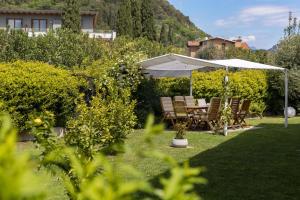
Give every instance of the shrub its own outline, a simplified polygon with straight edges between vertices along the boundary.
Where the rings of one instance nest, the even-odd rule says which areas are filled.
[[[100,93],[92,99],[90,107],[83,103],[78,104],[77,111],[78,116],[68,122],[67,127],[67,132],[64,138],[67,144],[77,149],[78,152],[86,157],[93,157],[98,152],[104,150],[115,151],[114,147],[116,147],[123,143],[127,135],[132,132],[135,125],[135,116],[133,112],[135,106],[134,102],[129,102],[120,97],[120,95],[129,95],[128,90],[118,96],[109,96],[104,99]]]
[[[58,66],[64,66],[70,68],[76,66],[86,66],[90,64],[94,61],[101,58],[106,49],[105,42],[97,39],[90,39],[85,33],[77,34],[67,30],[58,30],[54,32],[48,32],[46,36],[29,37],[27,33],[22,31],[15,31],[7,32],[0,29],[0,60],[5,62],[19,60],[35,60],[44,62]]]
[[[292,36],[287,38],[279,43],[277,51],[275,55],[275,63],[279,66],[289,69],[289,96],[288,94],[289,101],[289,105],[300,111],[300,51],[300,35],[296,36]],[[269,74],[269,89],[270,97],[268,100],[269,107],[269,111],[276,114],[282,114],[284,109],[284,73],[280,72],[273,72]]]
[[[28,119],[28,116],[35,111],[40,112],[47,110],[53,112],[55,115],[57,125],[63,125],[68,117],[73,113],[75,106],[75,101],[79,95],[79,87],[81,83],[78,79],[72,77],[69,72],[61,69],[58,69],[52,66],[38,62],[32,62],[16,61],[18,62],[4,64],[0,64],[0,99],[3,103],[4,110],[8,111],[12,116],[15,123],[23,130],[25,129],[25,123]]]
[[[35,167],[34,163],[30,161],[30,155],[28,155],[28,152],[18,152],[16,143],[17,139],[17,131],[12,126],[11,119],[6,115],[0,114],[0,184],[1,188],[0,193],[0,199],[41,199],[45,199],[45,192],[42,190],[44,189],[41,183],[45,177],[37,176],[36,171],[33,170],[33,167]]]

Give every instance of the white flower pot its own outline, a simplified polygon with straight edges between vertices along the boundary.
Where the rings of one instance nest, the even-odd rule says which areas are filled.
[[[173,139],[172,142],[172,147],[181,148],[186,148],[188,145],[188,140],[186,139]]]

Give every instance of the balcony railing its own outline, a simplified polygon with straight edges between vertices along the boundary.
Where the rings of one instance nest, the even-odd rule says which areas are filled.
[[[94,38],[108,40],[114,40],[116,37],[116,32],[111,30],[98,30],[84,31],[83,29],[83,33],[84,33],[88,34],[89,38]],[[43,36],[46,35],[49,30],[37,30],[30,28],[24,28],[20,29],[15,29],[18,30],[22,30],[28,33],[28,36],[31,37]]]

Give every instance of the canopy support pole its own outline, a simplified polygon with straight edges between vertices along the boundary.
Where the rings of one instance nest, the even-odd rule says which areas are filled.
[[[285,107],[284,111],[285,119],[285,128],[288,128],[288,71],[286,68],[285,73]]]
[[[228,105],[228,95],[227,97],[228,89],[228,85],[229,79],[228,75],[229,71],[229,67],[227,65],[226,67],[226,73],[224,82],[225,84],[225,96],[224,94],[225,101],[225,105],[224,109],[227,109]],[[225,121],[224,128],[223,127],[224,136],[227,136],[228,134],[228,123],[229,122]]]
[[[193,96],[193,90],[192,86],[193,82],[192,77],[192,71],[190,71],[190,96]]]

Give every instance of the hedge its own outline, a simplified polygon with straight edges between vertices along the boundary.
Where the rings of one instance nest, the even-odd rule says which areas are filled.
[[[152,80],[144,81],[145,87],[140,86],[140,90],[138,91],[140,99],[138,99],[139,105],[139,109],[137,112],[140,122],[145,119],[144,113],[154,112],[157,115],[159,115],[160,107],[159,100],[159,96],[189,95],[189,87],[190,81],[186,78],[162,78],[156,81]],[[260,114],[265,110],[266,106],[265,102],[267,95],[267,90],[268,88],[266,72],[254,70],[243,70],[239,71],[229,73],[230,83],[230,92],[231,96],[236,96],[245,99],[252,99],[251,111]],[[213,97],[222,95],[224,89],[223,82],[225,74],[225,70],[216,70],[218,71],[206,72],[197,72],[193,73],[193,94],[195,98],[204,98],[208,101]],[[149,100],[149,97],[157,97],[157,100]]]
[[[73,77],[69,71],[56,68],[50,65],[38,62],[33,62],[17,61],[12,63],[6,63],[0,64],[0,94],[1,110],[5,110],[11,114],[15,122],[22,131],[25,127],[25,124],[29,116],[35,112],[51,111],[55,114],[57,125],[64,125],[67,119],[73,112],[75,108],[75,101],[79,96],[79,89],[81,82],[77,78]]]

